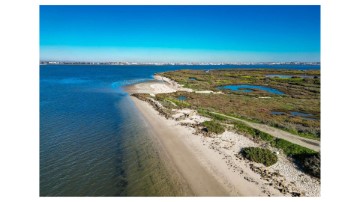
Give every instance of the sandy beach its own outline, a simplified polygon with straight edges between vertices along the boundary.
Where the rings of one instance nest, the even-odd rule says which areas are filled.
[[[238,134],[232,131],[226,131],[222,134],[210,137],[205,136],[198,132],[191,124],[197,124],[206,120],[207,118],[199,116],[195,111],[185,109],[173,111],[173,115],[168,119],[158,113],[150,103],[143,101],[131,96],[135,105],[148,124],[149,129],[153,131],[154,137],[164,155],[164,159],[176,173],[180,175],[182,184],[190,189],[188,195],[203,196],[320,196],[320,180],[307,175],[297,169],[294,164],[281,154],[278,157],[278,162],[270,167],[266,167],[261,164],[250,162],[237,154],[243,147],[256,146],[262,146],[242,134]],[[192,89],[185,89],[181,86],[167,78],[154,76],[157,81],[145,82],[126,87],[127,92],[132,93],[148,93],[153,96],[158,93],[167,93],[182,90],[190,91]],[[153,99],[152,102],[158,102]]]

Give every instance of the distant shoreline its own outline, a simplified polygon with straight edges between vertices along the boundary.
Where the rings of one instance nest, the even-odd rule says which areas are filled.
[[[56,62],[52,63],[46,62],[42,62],[39,65],[43,66],[50,65],[92,65],[96,66],[103,65],[124,66],[140,66],[144,65],[155,66],[183,66],[181,65],[188,66],[220,66],[222,65],[227,66],[231,66],[262,65],[296,65],[317,66],[321,65],[320,62],[304,62],[296,63],[290,62],[280,63],[276,62],[252,63],[129,63],[107,62]]]

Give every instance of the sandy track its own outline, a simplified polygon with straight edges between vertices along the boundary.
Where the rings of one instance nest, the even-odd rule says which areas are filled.
[[[280,138],[307,148],[311,149],[315,151],[320,151],[320,142],[315,140],[304,138],[287,132],[264,124],[255,123],[240,119],[222,114],[214,112],[211,112],[211,113],[226,117],[235,120],[240,121],[250,126],[251,127],[267,133],[275,137]]]

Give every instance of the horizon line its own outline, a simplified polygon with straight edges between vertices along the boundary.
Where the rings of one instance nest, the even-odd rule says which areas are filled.
[[[278,64],[297,63],[303,64],[307,63],[309,64],[312,63],[322,63],[319,61],[272,61],[252,62],[225,62],[227,61],[221,62],[190,62],[192,61],[184,62],[145,62],[125,61],[83,61],[77,60],[79,61],[71,60],[40,60],[40,64],[45,63],[57,64],[62,63],[80,63],[99,64],[103,63],[130,64],[255,64],[268,63],[266,64],[274,63]]]

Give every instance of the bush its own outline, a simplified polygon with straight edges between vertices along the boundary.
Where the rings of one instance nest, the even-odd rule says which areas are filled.
[[[317,154],[302,154],[296,155],[294,156],[295,162],[300,168],[304,170],[304,172],[309,174],[315,177],[320,178],[320,153],[315,153]]]
[[[276,163],[278,159],[276,155],[277,154],[272,153],[270,150],[261,148],[253,147],[249,147],[242,149],[242,151],[241,152],[244,157],[250,160],[255,162],[264,164],[266,166],[270,166]]]
[[[214,121],[207,121],[203,122],[203,125],[207,128],[208,132],[212,132],[216,134],[220,134],[224,132],[225,132],[225,130],[223,126],[219,123]]]
[[[283,139],[277,138],[275,140],[271,142],[271,145],[276,148],[282,149],[284,153],[288,156],[297,158],[296,157],[295,155],[310,154],[315,154],[316,152],[312,150],[290,142]]]

